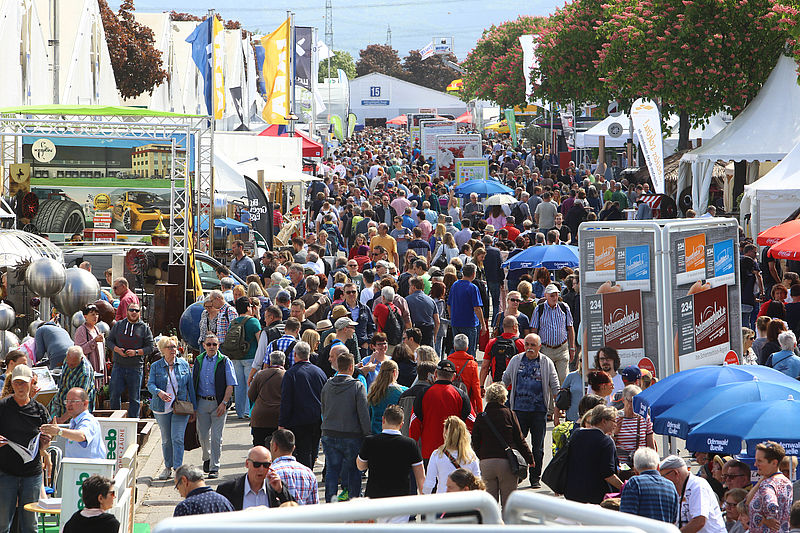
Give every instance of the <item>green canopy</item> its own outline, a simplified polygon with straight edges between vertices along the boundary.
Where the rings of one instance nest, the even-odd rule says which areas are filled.
[[[38,105],[36,106],[24,106],[0,108],[0,114],[48,115],[73,115],[122,116],[163,117],[168,117],[201,118],[205,115],[184,114],[152,110],[134,107],[81,105]]]

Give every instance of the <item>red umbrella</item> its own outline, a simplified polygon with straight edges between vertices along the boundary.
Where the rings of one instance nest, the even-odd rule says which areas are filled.
[[[793,220],[774,226],[760,233],[757,238],[757,244],[761,246],[770,246],[790,237],[800,234],[800,220]]]
[[[387,121],[387,124],[399,125],[403,125],[403,126],[407,125],[407,116],[403,114],[392,119]]]
[[[472,121],[472,116],[468,111],[463,114],[457,118],[456,117],[455,122],[460,123],[471,123]]]
[[[769,248],[769,255],[775,258],[791,260],[800,260],[800,234],[795,235],[784,239]]]

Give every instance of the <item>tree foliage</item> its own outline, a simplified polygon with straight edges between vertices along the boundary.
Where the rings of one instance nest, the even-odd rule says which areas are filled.
[[[544,24],[537,40],[537,57],[540,67],[532,69],[532,78],[541,82],[534,85],[534,95],[547,101],[560,102],[574,101],[579,104],[591,103],[604,104],[609,98],[607,88],[597,80],[602,77],[596,66],[599,51],[605,40],[595,28],[596,22],[603,18],[602,0],[575,0],[556,11]]]
[[[444,92],[447,86],[455,79],[461,77],[461,74],[445,64],[443,60],[448,60],[457,64],[457,59],[455,55],[451,53],[444,55],[435,55],[424,60],[418,50],[412,50],[403,60],[404,79],[409,82],[424,86],[432,89]]]
[[[196,21],[201,22],[207,19],[207,15],[199,16],[184,12],[177,12],[173,10],[169,13],[171,21]],[[224,28],[229,30],[240,29],[242,28],[241,23],[235,20],[223,20],[221,17],[217,16],[218,19],[222,21]]]
[[[319,61],[318,78],[320,81],[326,78],[331,77],[335,78],[339,69],[343,70],[349,79],[356,78],[356,68],[355,63],[350,53],[338,50],[333,52],[333,55],[330,59],[330,77],[328,73],[328,59]]]
[[[395,77],[402,77],[402,69],[400,59],[397,51],[388,45],[370,44],[365,49],[360,51],[358,62],[356,64],[356,74],[358,77],[371,73],[376,72]]]
[[[491,100],[504,107],[524,104],[526,100],[526,89],[522,69],[522,50],[519,40],[519,36],[539,33],[546,19],[542,17],[521,16],[517,19],[485,30],[476,45],[462,64],[466,71],[463,77],[464,87],[461,97],[466,100],[477,98]]]
[[[98,0],[102,20],[111,62],[119,92],[123,98],[132,98],[147,92],[151,94],[155,87],[166,79],[167,73],[162,67],[161,52],[155,48],[153,31],[149,28],[136,22],[133,14],[134,8],[132,0],[123,0],[117,13],[112,12],[105,0]]]

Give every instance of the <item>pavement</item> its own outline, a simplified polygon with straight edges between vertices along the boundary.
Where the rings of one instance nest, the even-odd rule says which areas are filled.
[[[160,432],[156,429],[138,455],[139,471],[136,482],[137,492],[134,520],[137,523],[149,524],[151,528],[161,520],[172,516],[175,507],[182,499],[174,486],[174,480],[158,481],[158,476],[164,467],[161,446]],[[210,486],[215,487],[225,480],[234,478],[246,472],[244,464],[248,450],[252,447],[252,439],[248,420],[238,420],[234,410],[229,410],[224,433],[219,478],[205,481]],[[320,502],[324,502],[324,485],[322,481],[322,471],[324,464],[324,455],[320,446],[320,455],[314,469],[318,481]],[[202,465],[202,450],[199,448],[185,453],[184,463]],[[545,441],[545,465],[549,463],[552,456],[551,449],[551,438],[552,422],[549,422]],[[527,480],[520,484],[520,489],[531,490]],[[553,494],[544,486],[536,491],[545,494]]]

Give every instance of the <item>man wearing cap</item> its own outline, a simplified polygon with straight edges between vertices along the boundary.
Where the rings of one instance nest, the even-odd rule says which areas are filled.
[[[335,361],[330,361],[331,355],[335,346],[343,346],[353,356],[355,361],[360,361],[358,346],[354,335],[356,323],[346,316],[337,319],[334,327],[335,333],[328,337],[328,342],[319,352],[316,363],[323,371],[329,379],[336,373],[336,365]]]
[[[23,510],[23,504],[38,501],[42,482],[42,465],[40,457],[44,455],[50,440],[49,435],[41,435],[32,460],[25,462],[20,454],[7,444],[12,442],[26,449],[33,439],[40,435],[40,427],[48,423],[49,415],[44,406],[30,397],[32,370],[27,365],[19,364],[14,369],[10,377],[14,394],[0,400],[0,531],[7,533],[16,512],[22,533],[36,533],[37,529],[36,517],[34,513]]]
[[[641,389],[641,383],[642,371],[637,366],[629,365],[620,371],[619,375],[622,380],[624,387],[630,385],[635,385]],[[614,394],[612,406],[618,409],[623,409],[622,391],[618,391]]]
[[[79,387],[70,388],[66,395],[66,419],[70,419],[69,429],[64,429],[55,424],[46,424],[41,427],[41,431],[51,437],[62,436],[66,441],[64,457],[73,458],[106,459],[107,452],[98,420],[89,411],[90,400],[86,390]]]
[[[443,433],[444,421],[450,416],[458,416],[466,423],[468,430],[472,430],[476,415],[466,392],[452,385],[452,381],[456,373],[456,368],[452,361],[443,360],[438,363],[434,383],[415,397],[413,411],[410,419],[409,436],[413,439],[419,441],[423,457],[427,462],[433,451],[443,444],[444,440]]]
[[[691,473],[683,459],[674,455],[670,455],[661,462],[660,469],[661,476],[672,482],[680,498],[680,505],[677,524],[683,533],[726,533],[725,523],[715,494],[708,481]]]
[[[537,334],[541,339],[541,352],[549,358],[554,363],[558,376],[559,382],[564,382],[569,364],[576,356],[575,336],[571,311],[567,305],[559,301],[559,288],[553,284],[548,284],[544,291],[546,301],[540,304],[534,309],[530,324],[532,332]]]

